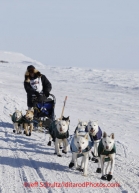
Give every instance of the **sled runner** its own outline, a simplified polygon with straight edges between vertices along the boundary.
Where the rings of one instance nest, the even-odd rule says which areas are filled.
[[[48,130],[50,125],[55,119],[55,115],[54,108],[55,110],[56,99],[54,95],[50,93],[49,98],[47,98],[43,95],[41,95],[40,99],[39,97],[39,101],[36,96],[33,96],[32,100],[34,105],[33,104],[34,112],[34,130],[36,130],[44,132],[48,133],[47,132]]]

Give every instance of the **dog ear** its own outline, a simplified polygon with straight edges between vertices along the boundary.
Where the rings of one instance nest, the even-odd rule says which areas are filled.
[[[86,135],[83,137],[88,140],[89,138],[89,136],[87,132]]]
[[[113,132],[110,136],[113,140],[114,138],[114,134]]]
[[[106,138],[107,137],[107,133],[105,131],[103,134],[103,138]]]
[[[31,108],[30,111],[33,112],[34,112],[34,108]]]
[[[97,120],[95,122],[98,126],[98,120]]]
[[[75,137],[78,137],[78,131],[76,129]]]

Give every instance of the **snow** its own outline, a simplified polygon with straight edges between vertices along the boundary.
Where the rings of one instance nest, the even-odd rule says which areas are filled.
[[[1,175],[0,180],[0,193],[14,192],[18,193],[27,192],[33,193],[44,192],[54,193],[65,192],[75,192],[116,193],[120,192],[125,193],[138,192],[139,186],[139,115],[139,73],[136,71],[123,71],[104,69],[106,70],[100,70],[88,68],[66,67],[65,68],[59,67],[46,66],[21,54],[1,51],[0,54],[0,61],[6,61],[9,63],[0,63],[0,87],[1,89],[0,102],[0,171]],[[24,135],[16,135],[12,133],[13,127],[9,114],[13,113],[16,107],[24,113],[27,108],[26,101],[26,95],[23,84],[25,71],[28,65],[33,65],[49,79],[53,87],[52,92],[56,97],[56,104],[55,111],[57,119],[61,114],[65,96],[69,96],[65,107],[64,116],[70,116],[70,135],[72,135],[79,119],[85,121],[94,120],[98,120],[100,128],[110,134],[114,132],[117,150],[115,167],[114,172],[114,176],[111,183],[119,182],[120,187],[110,188],[84,187],[80,188],[54,187],[25,187],[23,183],[27,182],[31,183],[38,182],[59,183],[65,182],[80,183],[88,182],[97,183],[108,183],[100,179],[101,175],[96,173],[97,164],[89,160],[88,171],[88,176],[84,177],[80,172],[73,169],[68,168],[71,158],[70,149],[67,155],[65,155],[61,158],[54,155],[54,146],[50,147],[47,144],[49,136],[42,133],[33,132],[31,138]]]

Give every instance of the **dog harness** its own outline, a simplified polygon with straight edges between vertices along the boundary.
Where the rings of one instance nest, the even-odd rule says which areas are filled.
[[[34,120],[28,120],[24,115],[23,118],[22,118],[24,123],[28,123],[29,124],[34,123]]]
[[[50,134],[54,140],[56,139],[54,138],[63,139],[68,138],[69,137],[69,133],[68,129],[67,132],[63,133],[59,133],[56,127],[56,121],[52,122],[52,123],[49,128],[49,129]]]
[[[79,153],[77,148],[74,143],[74,136],[71,141],[70,146],[71,152],[75,152],[78,153],[77,157],[79,157],[83,156],[83,153],[88,152],[90,151],[94,144],[93,140],[92,142],[91,139],[89,139],[88,145],[84,150],[83,149],[81,154]],[[79,136],[80,136],[84,137],[87,132],[81,132],[83,131],[79,132]]]
[[[99,142],[98,151],[98,155],[100,158],[100,155],[104,155],[109,156],[111,154],[117,153],[116,152],[116,148],[115,143],[111,151],[109,151],[105,150],[103,145],[102,140]],[[106,158],[105,157],[105,161],[110,161],[110,157]]]
[[[11,118],[13,122],[14,123],[18,123],[18,125],[20,125],[24,122],[23,117],[22,115],[17,121],[16,118],[16,113],[13,113],[12,117]]]
[[[98,125],[98,131],[94,137],[93,135],[89,133],[91,140],[94,141],[100,140],[102,137],[102,131]],[[88,127],[87,128],[86,126],[85,131],[88,132]]]

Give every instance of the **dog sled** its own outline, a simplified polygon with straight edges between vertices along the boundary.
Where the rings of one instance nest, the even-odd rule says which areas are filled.
[[[36,96],[33,96],[32,99],[34,111],[34,120],[33,118],[34,125],[34,129],[32,130],[36,131],[48,133],[49,127],[52,122],[55,121],[55,109],[56,99],[54,95],[52,94],[51,93],[47,99],[44,95],[42,95],[39,100]]]

